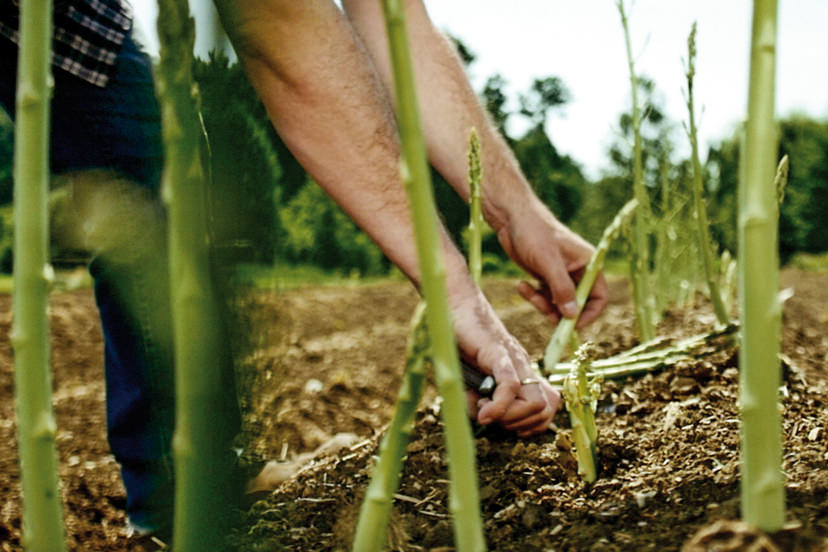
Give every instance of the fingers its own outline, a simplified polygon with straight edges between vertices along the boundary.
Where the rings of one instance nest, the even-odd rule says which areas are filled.
[[[585,327],[595,320],[605,308],[608,302],[608,288],[604,274],[599,274],[593,287],[587,302],[582,312],[577,324],[577,329],[581,329]]]
[[[492,373],[497,384],[491,400],[482,399],[476,404],[479,408],[478,417],[479,423],[486,425],[502,419],[510,405],[514,402],[520,390],[520,385],[516,372],[508,355],[505,351],[501,351],[497,360],[492,365]],[[487,365],[484,359],[478,359],[481,366]]]
[[[517,397],[498,421],[505,429],[516,432],[519,437],[525,437],[544,432],[548,429],[560,404],[561,399],[559,392],[546,382],[542,381],[538,383],[527,384],[521,386]]]
[[[544,421],[549,424],[554,414],[552,407],[540,397],[536,397],[535,400],[529,400],[522,398],[518,398],[511,402],[501,418],[494,420],[498,423],[505,429],[518,432],[533,428],[537,426]],[[481,399],[478,404],[486,404],[487,399]],[[477,420],[483,425],[480,413]],[[484,411],[481,407],[480,412]]]
[[[531,428],[524,430],[518,431],[517,435],[522,438],[530,437],[530,436],[544,433],[549,430],[551,424],[551,420],[544,420],[537,425]]]
[[[515,403],[526,402],[526,406],[521,405],[507,412],[501,422],[504,428],[515,431],[519,433],[532,430],[543,424],[545,428],[550,424],[561,402],[560,393],[545,381],[541,381],[536,384],[530,384],[522,386],[521,393],[523,401],[519,400]]]
[[[510,423],[504,423],[502,424],[505,429],[512,431],[521,432],[537,426],[544,421],[548,425],[551,421],[551,408],[547,405],[542,407],[539,411],[534,414]]]
[[[557,324],[561,318],[561,312],[555,302],[549,289],[543,283],[538,290],[526,281],[521,281],[518,285],[518,292],[525,300],[531,304],[553,324]],[[591,291],[587,302],[578,318],[576,329],[582,329],[590,324],[598,318],[608,303],[608,288],[604,274],[599,274]],[[568,276],[573,283],[579,279],[576,273],[576,277]]]
[[[518,292],[525,300],[531,304],[540,312],[545,315],[548,315],[552,313],[551,307],[546,298],[527,281],[521,281],[518,285]]]
[[[566,268],[566,264],[557,252],[542,255],[538,260],[540,265],[540,271],[538,275],[548,289],[553,303],[561,314],[568,318],[575,318],[578,313],[578,307],[575,298],[575,282]]]
[[[525,395],[515,400],[499,422],[503,427],[509,430],[518,429],[522,428],[527,425],[535,425],[540,421],[540,417],[544,415],[548,415],[548,411],[551,410],[544,398],[537,390],[537,384],[531,385],[536,388],[532,393],[526,393],[521,389],[521,395]]]
[[[525,281],[521,281],[518,286],[518,292],[525,300],[531,304],[542,314],[549,320],[551,324],[555,325],[559,322],[561,317],[560,313],[552,302],[547,289],[537,290],[529,283]]]

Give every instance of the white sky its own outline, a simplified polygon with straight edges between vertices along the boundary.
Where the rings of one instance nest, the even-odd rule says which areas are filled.
[[[608,164],[606,150],[615,139],[618,116],[629,108],[630,92],[622,30],[614,0],[425,0],[435,25],[458,37],[478,56],[471,70],[474,87],[480,90],[487,77],[499,72],[507,81],[511,97],[528,89],[534,77],[560,76],[571,92],[572,101],[549,119],[547,130],[558,150],[580,161],[589,177],[596,178]],[[748,75],[751,0],[635,0],[628,10],[637,71],[655,80],[670,118],[678,122],[685,120],[683,59],[686,55],[686,39],[694,20],[698,22],[697,49],[696,103],[701,112],[700,127],[702,153],[706,146],[730,135],[745,113]],[[780,0],[777,69],[777,113],[782,116],[797,112],[828,119],[828,0]],[[157,52],[157,41],[147,29],[154,29],[155,0],[132,0],[139,27],[144,29],[151,52]],[[204,51],[205,31],[197,39],[196,51]],[[209,28],[209,15],[198,15],[197,20]]]

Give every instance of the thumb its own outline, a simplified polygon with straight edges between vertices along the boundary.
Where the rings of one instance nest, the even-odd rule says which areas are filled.
[[[557,253],[545,256],[540,275],[545,282],[551,294],[553,301],[562,315],[568,318],[575,318],[578,313],[578,308],[575,297],[575,284],[567,270],[564,262],[560,255]]]

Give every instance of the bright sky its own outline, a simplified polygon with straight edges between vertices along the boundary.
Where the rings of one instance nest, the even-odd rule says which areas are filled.
[[[581,163],[589,177],[597,178],[608,165],[606,151],[617,135],[616,126],[620,114],[629,108],[630,92],[622,30],[614,0],[425,0],[435,25],[460,38],[478,57],[471,70],[474,85],[479,91],[487,77],[499,72],[507,81],[511,96],[528,89],[534,78],[552,75],[560,76],[571,92],[572,101],[549,120],[547,129],[556,147]],[[697,51],[696,103],[700,110],[701,149],[731,134],[746,112],[751,8],[751,0],[637,0],[627,3],[637,72],[654,79],[671,119],[678,122],[685,120],[683,59],[686,55],[686,39],[694,20],[698,22]],[[795,112],[828,119],[828,31],[828,0],[780,0],[777,69],[777,112],[781,117]],[[154,0],[132,0],[140,28],[154,29]],[[151,51],[157,51],[157,40],[148,36],[147,41]],[[203,42],[197,39],[197,51],[204,51]],[[200,16],[198,21],[208,21],[209,16]]]

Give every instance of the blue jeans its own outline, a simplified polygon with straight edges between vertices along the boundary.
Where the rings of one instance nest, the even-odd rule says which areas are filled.
[[[172,525],[173,471],[171,444],[174,425],[174,384],[168,277],[164,242],[162,238],[157,247],[143,248],[155,252],[150,258],[135,258],[125,262],[96,254],[90,266],[104,336],[108,437],[111,449],[122,470],[122,477],[127,493],[127,512],[132,525],[143,530],[166,530]],[[159,215],[157,219],[162,226],[164,218],[158,197],[163,157],[159,106],[155,95],[150,60],[128,36],[124,43],[109,84],[104,88],[97,87],[59,69],[54,70],[55,89],[52,103],[51,170],[57,174],[89,169],[103,169],[112,171],[146,189],[153,196]],[[0,36],[0,102],[13,117],[17,47]],[[233,393],[218,423],[223,428],[220,439],[228,443],[238,428],[238,410]],[[233,380],[231,371],[227,376],[230,386]]]

